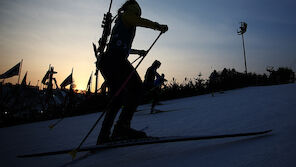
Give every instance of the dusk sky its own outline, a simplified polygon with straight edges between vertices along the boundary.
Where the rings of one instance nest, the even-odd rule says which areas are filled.
[[[161,37],[138,69],[139,73],[143,80],[147,68],[157,59],[163,63],[157,72],[164,73],[169,81],[174,77],[180,82],[186,78],[194,78],[201,72],[205,79],[214,69],[233,68],[240,72],[244,72],[244,63],[241,36],[236,34],[242,20],[248,23],[248,28],[245,34],[245,42],[248,72],[266,73],[266,66],[283,67],[289,67],[296,71],[296,9],[296,0],[223,0],[137,0],[142,9],[142,17],[168,25],[169,31]],[[103,15],[108,9],[110,0],[0,0],[0,75],[23,59],[21,79],[28,70],[27,82],[31,81],[31,85],[37,85],[37,80],[41,80],[48,69],[50,63],[58,73],[55,76],[59,85],[71,72],[74,67],[74,79],[78,89],[86,89],[87,82],[91,73],[95,71],[95,59],[92,47],[92,42],[96,43],[101,36],[102,31],[101,24]],[[137,33],[133,45],[134,49],[148,49],[159,33],[151,29],[137,28]],[[111,12],[115,15],[118,9],[126,0],[114,0]],[[14,83],[18,80],[16,76],[4,81]],[[130,55],[130,61],[138,57]],[[104,80],[100,76],[99,85]]]

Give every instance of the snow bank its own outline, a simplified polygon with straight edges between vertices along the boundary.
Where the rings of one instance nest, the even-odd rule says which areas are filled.
[[[77,146],[101,113],[68,118],[51,131],[48,126],[55,121],[48,121],[23,125],[0,129],[0,152],[1,166],[7,167],[22,166],[50,167],[55,166],[73,166],[86,167],[99,166],[110,167],[114,166],[139,167],[162,166],[241,166],[263,167],[278,166],[292,167],[296,165],[295,159],[296,151],[296,120],[296,99],[296,84],[259,87],[252,87],[224,92],[224,94],[206,95],[161,102],[165,105],[157,106],[157,109],[170,111],[156,114],[150,114],[149,105],[140,106],[141,111],[136,113],[132,123],[133,128],[143,129],[152,136],[206,135],[226,133],[246,132],[270,129],[274,130],[272,134],[258,137],[247,137],[232,139],[224,139],[205,141],[195,141],[139,146],[124,148],[112,149],[91,154],[82,153],[78,154],[78,158],[72,161],[70,155],[61,155],[26,159],[16,158],[18,154],[57,150]],[[100,126],[100,124],[88,139],[84,145],[91,145],[95,143]]]

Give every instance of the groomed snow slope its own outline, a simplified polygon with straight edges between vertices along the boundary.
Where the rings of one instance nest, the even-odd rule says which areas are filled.
[[[96,114],[67,118],[51,131],[48,127],[55,120],[4,128],[0,128],[0,167],[22,167],[26,166],[35,167],[55,167],[64,166],[87,167],[125,167],[188,166],[211,167],[221,166],[276,167],[296,167],[296,109],[296,84],[274,86],[252,87],[228,91],[223,94],[207,95],[161,102],[165,105],[156,106],[158,109],[171,111],[154,114],[149,114],[149,105],[140,106],[141,111],[136,113],[132,123],[133,128],[144,129],[151,136],[205,135],[255,131],[273,129],[271,134],[258,137],[248,137],[202,141],[195,141],[159,144],[112,149],[99,152],[93,154],[79,153],[77,158],[72,162],[70,155],[60,155],[44,157],[20,159],[15,156],[22,154],[57,150],[77,146],[100,114]],[[88,139],[84,145],[93,145],[96,140],[100,124]]]

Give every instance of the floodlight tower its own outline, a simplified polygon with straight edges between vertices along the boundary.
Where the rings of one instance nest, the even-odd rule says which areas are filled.
[[[247,27],[247,23],[245,22],[240,22],[241,26],[240,25],[240,30],[237,31],[238,35],[241,35],[242,37],[243,46],[244,58],[245,68],[245,72],[247,75],[247,71],[246,56],[245,51],[244,36],[245,31],[246,33]]]

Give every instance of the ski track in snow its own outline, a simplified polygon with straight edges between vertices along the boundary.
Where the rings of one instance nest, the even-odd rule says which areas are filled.
[[[137,146],[99,151],[93,154],[85,153],[80,153],[73,162],[68,154],[62,155],[20,159],[16,155],[77,147],[90,128],[101,113],[92,114],[64,119],[58,126],[51,130],[47,127],[56,120],[22,125],[0,129],[0,161],[2,167],[17,167],[21,166],[40,167],[61,167],[65,166],[90,167],[102,166],[107,167],[121,167],[180,166],[199,166],[214,167],[218,166],[263,167],[281,166],[290,167],[296,166],[295,158],[296,152],[296,120],[296,84],[286,84],[273,86],[251,87],[227,91],[223,94],[205,95],[161,102],[164,104],[155,108],[162,110],[173,110],[150,115],[150,105],[143,105],[138,108],[143,110],[136,113],[131,126],[137,129],[145,129],[148,135],[155,136],[210,135],[214,134],[237,133],[273,129],[272,134],[255,137],[247,137],[201,141],[194,141],[171,143]],[[100,126],[99,124],[83,145],[93,145],[96,141]]]

